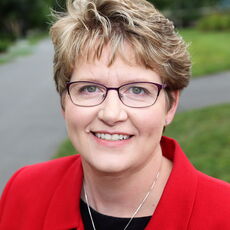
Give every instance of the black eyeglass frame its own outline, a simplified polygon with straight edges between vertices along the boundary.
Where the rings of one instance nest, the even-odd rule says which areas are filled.
[[[92,107],[97,106],[103,103],[105,100],[107,96],[109,90],[113,90],[117,91],[118,96],[120,100],[125,106],[133,108],[144,108],[149,107],[155,104],[157,100],[162,89],[164,89],[168,86],[165,84],[161,84],[153,82],[147,82],[143,81],[137,82],[132,82],[124,84],[118,87],[107,87],[104,85],[103,84],[91,81],[67,81],[66,84],[66,89],[71,100],[74,105],[82,107]],[[138,84],[139,83],[146,83],[155,85],[158,89],[158,92],[155,100],[151,105],[145,106],[140,106],[142,107],[136,106],[130,106],[124,103],[122,99],[122,95],[119,92],[120,88],[124,87],[125,86],[136,84]],[[80,105],[75,103],[72,98],[70,92],[70,87],[72,84],[76,84],[77,83],[90,83],[101,86],[102,87],[106,89],[105,94],[103,99],[100,103],[93,105]]]

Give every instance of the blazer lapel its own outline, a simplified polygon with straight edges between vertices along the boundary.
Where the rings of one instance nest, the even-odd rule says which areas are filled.
[[[81,163],[79,155],[76,160],[69,168],[60,180],[59,186],[57,188],[50,202],[49,208],[48,208],[45,220],[44,226],[44,230],[60,230],[79,229],[83,229],[83,226],[79,209],[80,203],[80,198],[82,183],[82,179],[83,175]]]
[[[196,195],[198,181],[198,177],[195,169],[188,160],[183,152],[177,142],[168,138],[163,138],[161,143],[164,156],[165,156],[173,161],[173,167],[172,171],[165,188],[160,201],[154,214],[146,228],[146,230],[158,229],[159,230],[165,230],[178,229],[183,230],[187,229],[192,210]]]

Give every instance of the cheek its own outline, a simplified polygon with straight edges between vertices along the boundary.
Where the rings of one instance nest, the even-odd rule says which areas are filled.
[[[67,131],[70,138],[72,142],[77,142],[75,141],[80,139],[78,138],[83,138],[89,129],[89,127],[95,119],[97,116],[97,111],[94,107],[90,108],[80,107],[73,104],[68,100],[66,100],[65,105],[64,116],[66,124]]]
[[[166,114],[164,110],[162,109],[151,109],[153,110],[145,111],[141,111],[137,113],[133,114],[133,122],[141,135],[147,136],[160,135],[162,134],[163,128],[165,124],[165,116]]]
[[[84,129],[84,126],[86,126],[88,118],[87,113],[84,113],[81,108],[76,106],[69,103],[66,103],[65,106],[64,116],[68,133],[71,139],[72,134],[73,135],[77,135],[80,130]]]
[[[90,118],[87,115],[87,113],[82,111],[82,108],[78,107],[66,106],[65,113],[65,117],[66,127],[68,135],[69,138],[74,147],[78,152],[82,152],[83,150],[87,148],[86,139],[87,133],[87,129],[89,122]]]

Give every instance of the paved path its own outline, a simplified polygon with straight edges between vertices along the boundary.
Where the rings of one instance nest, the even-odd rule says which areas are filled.
[[[44,40],[36,47],[32,55],[20,58],[10,63],[0,66],[0,155],[0,193],[4,185],[14,171],[25,165],[45,161],[51,158],[56,150],[58,145],[66,136],[63,119],[60,112],[58,96],[56,92],[52,78],[52,58],[53,52],[49,40]]]
[[[36,48],[33,55],[21,58],[13,62],[0,66],[0,160],[0,194],[4,185],[14,171],[25,165],[41,162],[50,159],[56,150],[58,145],[66,136],[63,119],[61,118],[58,96],[54,88],[54,84],[52,78],[52,46],[48,40],[44,40]],[[193,80],[188,88],[183,92],[179,110],[186,110],[192,108],[198,108],[203,106],[225,102],[230,102],[230,71],[219,75],[210,77]]]
[[[189,85],[182,93],[180,102],[179,111],[187,110],[189,109],[200,108],[211,105],[215,105],[223,103],[230,103],[230,72],[226,72],[215,75],[207,76],[200,78],[192,80]]]

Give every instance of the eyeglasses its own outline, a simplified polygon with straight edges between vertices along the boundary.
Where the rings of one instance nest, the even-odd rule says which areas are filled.
[[[111,87],[107,87],[99,83],[88,81],[74,81],[72,82],[67,82],[66,88],[71,100],[74,105],[85,107],[89,107],[96,106],[102,103],[106,98],[109,90],[113,90],[117,91],[119,98],[123,104],[129,107],[136,108],[141,108],[148,107],[152,105],[156,102],[161,90],[165,88],[167,84],[161,84],[150,82],[135,82],[124,84],[117,88]]]

